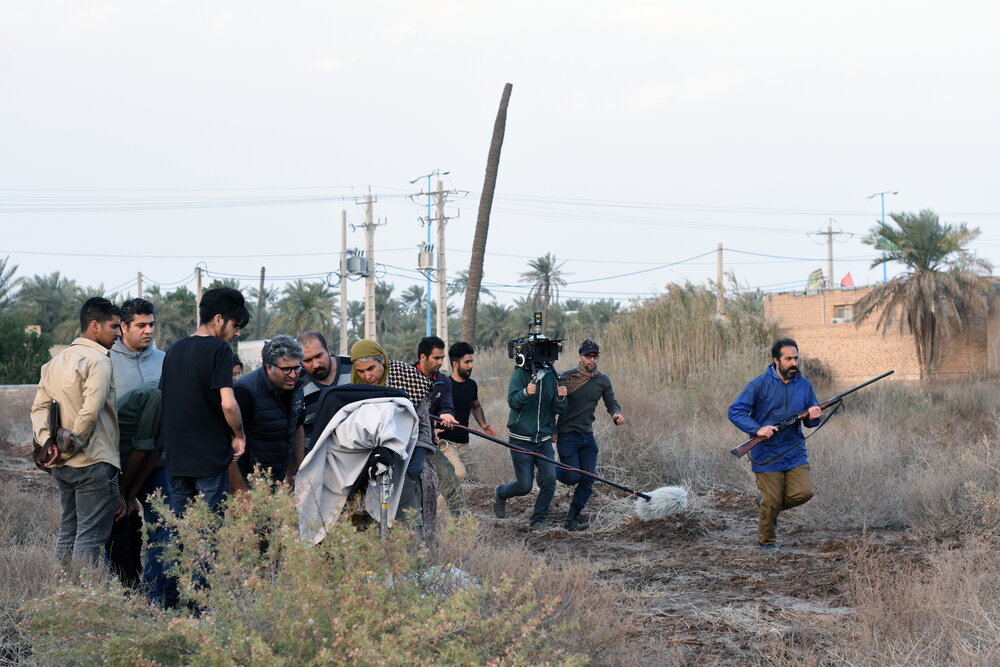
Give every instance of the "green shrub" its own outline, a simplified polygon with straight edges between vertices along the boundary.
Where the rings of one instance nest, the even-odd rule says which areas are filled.
[[[456,577],[454,567],[475,566],[472,522],[446,525],[435,548],[427,548],[408,532],[397,526],[386,543],[379,541],[377,530],[358,532],[347,522],[335,526],[320,546],[310,546],[297,539],[297,515],[291,495],[283,487],[272,493],[262,484],[226,507],[224,518],[195,502],[182,519],[167,516],[178,537],[173,552],[182,600],[198,612],[168,613],[150,607],[114,584],[64,585],[57,592],[27,604],[25,614],[36,657],[61,663],[296,665],[343,663],[405,665],[424,664],[583,664],[589,660],[575,644],[579,629],[560,596],[547,594],[541,580],[551,575],[542,564],[508,573],[473,572]]]

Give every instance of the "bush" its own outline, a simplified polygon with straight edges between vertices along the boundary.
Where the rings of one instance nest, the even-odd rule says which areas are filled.
[[[517,571],[491,571],[498,559],[477,557],[472,523],[448,524],[435,548],[427,548],[399,526],[385,543],[379,541],[376,529],[358,533],[347,521],[336,526],[316,548],[298,540],[295,504],[287,490],[270,491],[262,484],[226,507],[224,519],[196,502],[181,519],[166,515],[178,538],[172,548],[183,601],[198,611],[196,615],[167,613],[150,607],[112,583],[64,586],[59,591],[26,605],[25,614],[37,657],[61,663],[154,664],[231,664],[290,665],[344,663],[404,665],[511,663],[583,664],[589,659],[580,649],[581,627],[560,592],[544,582],[555,574],[539,561],[521,564]],[[71,638],[64,629],[74,627]]]

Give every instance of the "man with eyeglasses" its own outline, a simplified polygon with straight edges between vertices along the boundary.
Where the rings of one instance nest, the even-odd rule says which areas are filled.
[[[593,433],[593,425],[598,401],[603,399],[605,406],[615,425],[621,425],[625,422],[620,406],[615,397],[610,378],[597,370],[600,349],[598,344],[591,340],[584,340],[580,345],[578,367],[562,373],[561,382],[566,386],[568,402],[565,412],[559,416],[557,424],[557,451],[561,462],[569,466],[592,473],[596,472],[596,467],[599,449]],[[570,486],[576,486],[564,526],[570,531],[581,531],[589,528],[589,522],[581,514],[592,493],[594,478],[561,468],[556,471],[557,481]]]
[[[262,366],[239,379],[234,386],[234,392],[242,413],[247,440],[246,454],[230,465],[230,486],[237,491],[248,490],[247,477],[258,465],[275,483],[285,481],[294,485],[294,476],[304,456],[304,412],[303,391],[298,380],[302,371],[303,349],[295,339],[286,335],[279,335],[268,341],[262,352]]]

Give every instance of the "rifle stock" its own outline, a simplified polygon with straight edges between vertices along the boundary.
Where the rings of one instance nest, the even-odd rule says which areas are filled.
[[[843,397],[886,377],[894,373],[893,369],[880,375],[831,398],[819,404],[820,409],[825,410],[842,401]],[[746,454],[755,447],[770,437],[756,436],[729,450],[733,455],[739,458]],[[808,416],[808,410],[804,410],[776,424],[777,432],[796,425]]]

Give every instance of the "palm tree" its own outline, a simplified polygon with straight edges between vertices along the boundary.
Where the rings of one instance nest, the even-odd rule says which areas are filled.
[[[510,306],[493,302],[483,304],[478,315],[477,336],[476,343],[477,347],[492,348],[503,342],[507,332],[507,324],[513,308]]]
[[[13,297],[11,293],[21,281],[20,279],[12,279],[18,268],[18,264],[8,267],[10,256],[0,260],[0,308],[5,308],[10,305]]]
[[[988,262],[972,255],[966,246],[981,234],[978,228],[969,229],[966,224],[942,224],[932,210],[922,210],[919,214],[891,213],[892,223],[877,222],[863,242],[888,249],[872,263],[872,267],[891,261],[902,263],[907,267],[907,272],[875,288],[855,304],[855,320],[859,324],[878,311],[877,328],[884,332],[895,323],[902,330],[905,325],[914,337],[921,380],[929,381],[940,337],[965,328],[972,319],[987,313],[990,284],[986,277],[992,268]]]
[[[84,294],[75,281],[61,276],[59,270],[47,275],[38,275],[22,279],[21,286],[17,296],[16,309],[29,324],[38,324],[42,331],[53,335],[57,343],[69,343],[79,329],[78,316],[79,310],[84,298],[103,293],[103,289],[99,292]]]
[[[492,204],[496,186],[501,151],[505,133],[507,110],[512,89],[512,84],[506,82],[502,95],[494,127],[488,156],[483,188],[480,200],[474,237],[461,323],[461,340],[469,341],[476,340],[476,315],[484,268],[484,258]]]
[[[254,339],[260,339],[269,336],[274,333],[271,329],[275,314],[275,307],[281,290],[276,286],[264,286],[262,291],[257,287],[250,287],[247,293],[247,306],[253,314],[252,320],[254,329]]]
[[[154,285],[145,291],[145,298],[153,303],[156,315],[155,344],[158,349],[166,350],[173,342],[193,332],[196,328],[195,305],[195,294],[185,286],[181,286],[171,292],[163,294],[159,285]]]
[[[286,332],[294,336],[304,331],[312,330],[329,333],[333,329],[332,314],[335,306],[334,301],[337,293],[323,282],[307,282],[302,279],[298,279],[285,287],[282,298],[277,307],[278,312],[274,320],[273,327],[278,331]]]
[[[469,274],[469,270],[461,270],[453,280],[449,282],[447,291],[449,296],[453,296],[457,294],[465,294],[468,288]],[[493,296],[492,292],[480,284],[480,295],[484,295]]]
[[[550,253],[529,261],[528,265],[531,270],[521,274],[521,282],[532,283],[532,288],[527,297],[537,305],[541,300],[543,317],[543,331],[548,322],[548,309],[550,301],[558,301],[559,295],[559,287],[567,284],[561,272],[561,268],[566,263],[558,264],[555,256]]]
[[[400,297],[400,302],[403,309],[408,313],[415,314],[420,310],[425,309],[425,298],[424,287],[420,285],[411,285],[404,290]]]

